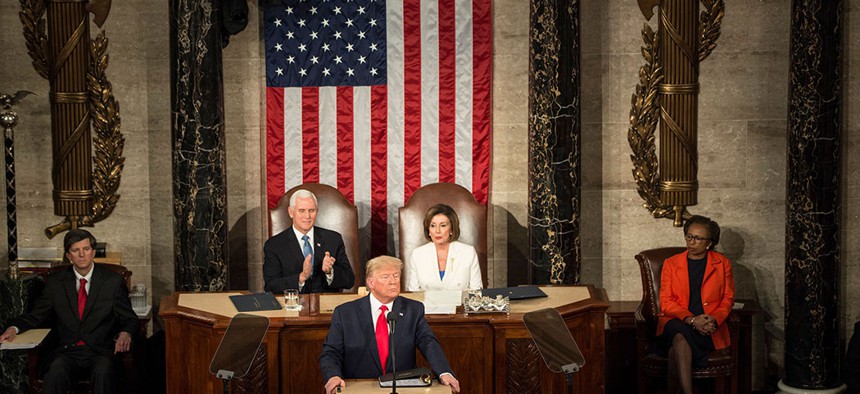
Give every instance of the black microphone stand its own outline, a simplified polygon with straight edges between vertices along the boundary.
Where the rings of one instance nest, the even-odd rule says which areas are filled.
[[[396,371],[396,367],[394,345],[394,335],[397,316],[393,311],[388,314],[387,318],[389,330],[389,359],[391,364],[392,370],[392,389],[391,394],[397,394]]]

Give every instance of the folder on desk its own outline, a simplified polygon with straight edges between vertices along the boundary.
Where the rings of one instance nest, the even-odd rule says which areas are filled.
[[[509,297],[511,301],[516,300],[529,299],[534,298],[547,297],[546,293],[536,286],[517,286],[519,287],[491,288],[482,290],[482,295],[494,298],[498,295],[502,295],[504,297]]]
[[[283,308],[271,292],[267,292],[265,293],[256,293],[241,295],[233,295],[229,297],[238,311],[241,312],[250,312],[270,310],[278,310]]]
[[[403,371],[397,371],[397,387],[424,387],[432,385],[432,373],[428,368],[424,367]],[[394,374],[388,373],[378,377],[380,387],[392,387],[392,375]]]
[[[0,350],[27,349],[33,348],[39,345],[49,333],[51,329],[32,329],[16,336],[14,340],[0,344]]]

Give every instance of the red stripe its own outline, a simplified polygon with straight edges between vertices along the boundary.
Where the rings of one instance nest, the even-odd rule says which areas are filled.
[[[387,181],[388,177],[387,170],[388,166],[387,159],[387,85],[371,86],[371,227],[371,257],[387,254]]]
[[[266,166],[267,170],[266,179],[267,200],[269,208],[274,208],[285,191],[284,179],[285,175],[284,170],[284,96],[282,88],[266,88]]]
[[[303,183],[312,183],[319,182],[319,87],[303,87],[302,92],[302,135]]]
[[[354,155],[354,123],[353,119],[354,111],[353,87],[349,86],[339,86],[337,89],[337,188],[347,199],[351,203],[355,204],[354,197]]]
[[[456,29],[455,0],[439,0],[438,6],[439,22],[439,105],[438,109],[439,117],[439,155],[438,159],[439,165],[439,182],[456,182],[455,170],[456,154],[455,148],[456,78]]]
[[[488,201],[490,170],[491,146],[491,120],[492,42],[491,19],[491,0],[474,0],[473,5],[473,107],[472,175],[472,190],[476,200],[482,204],[486,205]]]
[[[404,48],[404,148],[404,201],[408,201],[409,197],[421,186],[421,62],[420,0],[403,0]]]

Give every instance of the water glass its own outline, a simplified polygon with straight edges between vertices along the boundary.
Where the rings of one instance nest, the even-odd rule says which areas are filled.
[[[285,303],[285,309],[290,310],[297,310],[301,308],[301,305],[299,301],[299,291],[296,289],[289,289],[284,291]]]

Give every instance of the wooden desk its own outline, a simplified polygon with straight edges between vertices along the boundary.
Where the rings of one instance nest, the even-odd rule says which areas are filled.
[[[391,387],[381,388],[377,380],[372,380],[360,379],[358,380],[346,380],[346,386],[341,392],[344,394],[386,394],[391,392]],[[397,387],[397,392],[405,394],[450,394],[451,392],[449,387],[434,381],[432,385],[428,387]]]
[[[518,305],[510,315],[428,315],[427,320],[435,333],[465,393],[522,392],[562,392],[566,390],[565,377],[548,371],[522,321],[524,310],[519,308],[527,303]],[[320,313],[320,295],[302,295],[303,310],[298,317],[286,317],[279,311],[267,312],[270,323],[259,358],[259,364],[251,368],[260,373],[253,380],[266,382],[260,390],[272,393],[305,393],[320,392],[324,383],[319,369],[318,358],[330,324],[331,314]],[[182,293],[175,293],[162,299],[160,316],[164,319],[166,338],[167,384],[169,393],[214,393],[221,390],[221,382],[208,372],[208,366],[230,321],[231,312],[222,312],[199,305],[193,309],[181,304]],[[586,295],[579,301],[556,295],[546,299],[555,303],[586,359],[586,364],[575,376],[575,392],[600,393],[604,392],[604,315],[609,305],[603,290],[588,286],[570,287],[571,291]],[[223,305],[229,293],[194,294],[207,297],[211,303]],[[428,366],[419,353],[418,366]],[[558,294],[559,288],[550,288],[547,293]]]

